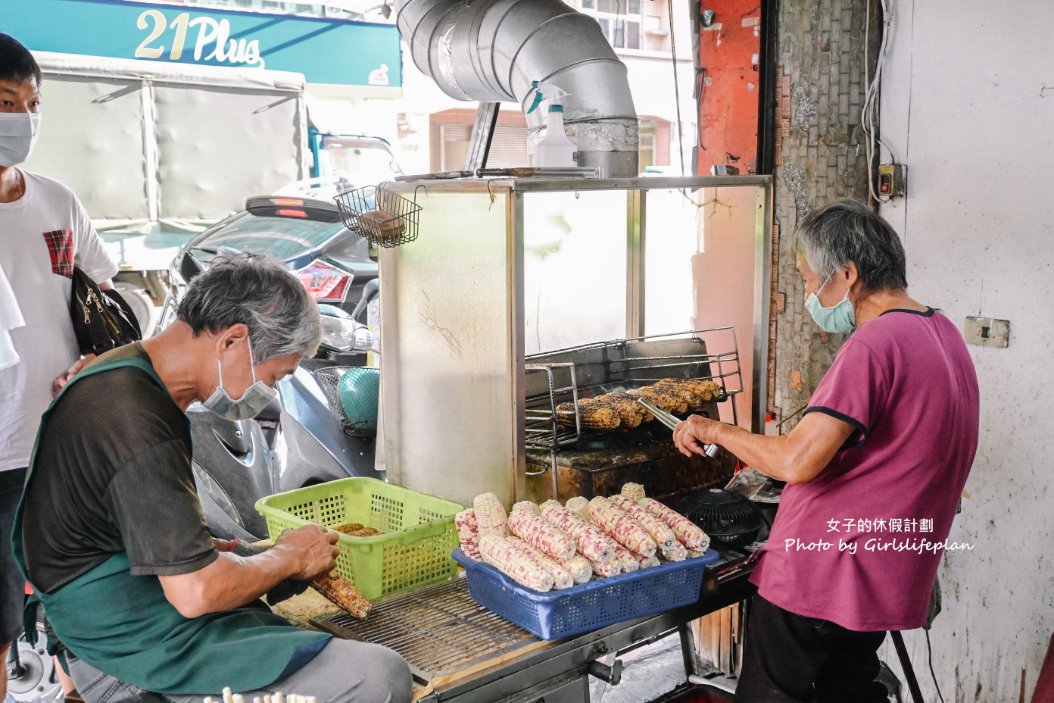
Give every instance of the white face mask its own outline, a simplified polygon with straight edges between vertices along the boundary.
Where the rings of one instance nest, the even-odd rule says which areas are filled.
[[[0,113],[0,166],[11,167],[22,163],[27,160],[39,135],[41,118],[39,113],[21,112],[23,113]]]

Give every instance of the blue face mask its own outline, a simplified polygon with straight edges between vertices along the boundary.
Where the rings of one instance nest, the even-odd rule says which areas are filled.
[[[810,293],[805,302],[805,308],[819,327],[824,331],[830,333],[848,333],[856,328],[855,313],[852,304],[848,297],[848,289],[844,298],[834,306],[828,307],[822,306],[817,293],[824,289],[831,279],[829,278],[816,292]]]

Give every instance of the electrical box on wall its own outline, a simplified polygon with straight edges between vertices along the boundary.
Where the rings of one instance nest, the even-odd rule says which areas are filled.
[[[878,192],[881,197],[889,198],[904,197],[906,189],[906,166],[903,164],[880,164],[878,170]]]
[[[1008,320],[977,317],[967,317],[966,319],[964,335],[966,342],[973,345],[1006,348],[1009,343],[1009,332],[1010,324]]]

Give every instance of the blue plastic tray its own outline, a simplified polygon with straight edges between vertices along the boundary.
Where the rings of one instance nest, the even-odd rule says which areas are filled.
[[[466,571],[470,594],[475,601],[544,640],[560,639],[595,630],[613,624],[669,610],[696,602],[700,596],[705,567],[719,559],[718,553],[711,549],[700,557],[665,564],[611,577],[598,579],[569,588],[542,593],[520,585],[490,565],[467,558],[459,548],[451,555]]]

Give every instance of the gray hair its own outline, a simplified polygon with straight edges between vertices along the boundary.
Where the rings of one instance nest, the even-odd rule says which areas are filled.
[[[905,252],[898,235],[884,219],[860,201],[846,200],[832,203],[811,212],[802,220],[795,231],[794,242],[795,252],[803,255],[809,266],[826,281],[839,269],[851,262],[856,265],[861,283],[865,292],[903,289],[907,287]]]
[[[317,305],[297,278],[273,256],[241,253],[231,256],[221,255],[211,261],[209,268],[191,281],[179,305],[177,317],[191,327],[196,337],[203,329],[215,334],[240,322],[248,326],[255,364],[291,354],[309,358],[317,351],[322,337],[322,327]]]

